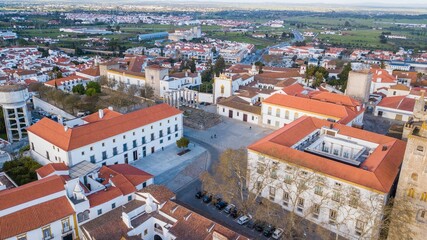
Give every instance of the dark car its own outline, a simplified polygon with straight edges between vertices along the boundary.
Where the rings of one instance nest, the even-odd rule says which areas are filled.
[[[210,203],[212,200],[212,195],[205,195],[203,198],[203,202],[206,203]]]
[[[237,218],[238,216],[238,212],[237,208],[235,208],[231,211],[230,216],[233,218]]]
[[[212,204],[216,206],[217,204],[218,203],[222,201],[222,198],[218,197],[216,197],[212,200]]]
[[[249,220],[246,226],[247,227],[250,229],[253,229],[255,226],[255,222],[253,220]]]
[[[262,232],[264,229],[265,223],[260,221],[256,221],[254,225],[255,230],[259,232]]]
[[[203,198],[206,194],[206,191],[198,191],[195,195],[196,198],[199,199]]]
[[[219,201],[218,203],[217,201],[216,208],[219,210],[221,210],[225,208],[228,204],[227,202],[223,201]]]
[[[275,229],[272,225],[271,226],[270,224],[266,226],[263,231],[263,235],[266,237],[270,237],[273,233]]]

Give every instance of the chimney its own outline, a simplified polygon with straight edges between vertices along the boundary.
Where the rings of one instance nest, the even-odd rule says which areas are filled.
[[[64,131],[67,132],[68,128],[68,126],[64,126]]]
[[[113,106],[110,106],[107,108],[111,111],[113,111]]]
[[[101,119],[104,117],[104,113],[103,109],[99,109],[98,112],[100,120]]]

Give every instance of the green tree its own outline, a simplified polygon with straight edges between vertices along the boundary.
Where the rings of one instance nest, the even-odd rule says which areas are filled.
[[[92,88],[87,88],[85,92],[87,96],[92,96],[96,95],[97,91],[96,93],[96,89]]]
[[[13,159],[15,160],[5,162],[3,166],[3,171],[7,173],[18,185],[21,185],[37,180],[37,175],[35,171],[37,169],[41,167],[43,167],[37,162],[29,157],[19,157],[21,158]]]
[[[192,59],[189,64],[190,69],[191,73],[195,73],[196,71],[196,64],[194,59]]]
[[[189,139],[185,138],[186,137],[181,137],[180,139],[176,141],[176,144],[178,148],[187,148],[190,142]]]
[[[214,72],[217,77],[219,77],[220,74],[225,70],[226,66],[224,58],[221,56],[219,56],[215,63],[214,67],[213,68]]]
[[[86,88],[87,89],[91,88],[95,89],[96,93],[101,93],[101,85],[97,82],[91,81],[87,83]]]
[[[81,95],[85,94],[85,89],[83,85],[82,84],[78,84],[78,85],[73,86],[72,91],[73,93],[77,93]]]

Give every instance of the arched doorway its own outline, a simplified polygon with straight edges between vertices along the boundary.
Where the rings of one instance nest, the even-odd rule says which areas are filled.
[[[154,236],[154,240],[162,240],[162,238],[158,235],[157,234]]]

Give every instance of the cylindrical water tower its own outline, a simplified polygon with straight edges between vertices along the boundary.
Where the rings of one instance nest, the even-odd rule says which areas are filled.
[[[4,118],[9,143],[10,142],[18,141],[27,136],[26,128],[30,125],[29,115],[27,107],[26,102],[29,98],[29,94],[27,88],[22,85],[7,85],[3,86],[0,86],[0,104],[3,108]]]

